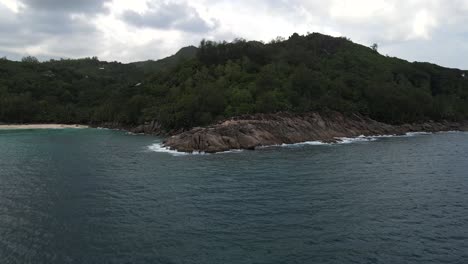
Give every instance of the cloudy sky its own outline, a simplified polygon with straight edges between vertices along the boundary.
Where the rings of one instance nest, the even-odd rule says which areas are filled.
[[[381,53],[399,57],[412,61],[428,61],[451,67],[468,69],[468,0],[262,0],[84,0],[0,0],[0,57],[5,56],[11,59],[18,59],[25,55],[32,55],[43,59],[97,56],[101,59],[126,62],[162,58],[172,54],[182,47],[189,45],[198,45],[200,39],[229,40],[240,37],[250,40],[268,41],[278,36],[288,37],[293,33],[319,32],[335,36],[345,36],[364,45],[379,43]]]

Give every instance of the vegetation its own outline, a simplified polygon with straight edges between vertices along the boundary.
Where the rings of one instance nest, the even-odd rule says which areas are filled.
[[[345,38],[336,38],[315,33],[304,36],[294,34],[287,40],[277,39],[267,44],[239,39],[231,43],[223,42],[202,41],[198,49],[190,47],[165,60],[123,64],[115,62],[102,62],[95,58],[72,60],[54,60],[40,63],[33,57],[25,57],[21,63],[0,58],[0,122],[41,122],[86,123],[118,122],[127,125],[138,124],[157,119],[166,129],[185,128],[207,124],[223,118],[245,114],[284,111],[297,112],[333,110],[348,113],[360,113],[380,121],[391,123],[399,123],[429,120],[459,120],[468,118],[468,72],[455,69],[450,69],[427,63],[410,63],[400,59],[383,56],[377,52],[377,44],[367,47],[356,44]]]

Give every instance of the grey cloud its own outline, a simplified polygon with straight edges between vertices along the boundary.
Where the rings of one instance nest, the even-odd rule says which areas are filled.
[[[31,9],[38,10],[44,10],[49,12],[53,12],[58,11],[77,14],[92,14],[106,12],[107,10],[105,4],[111,0],[21,0],[21,2]]]
[[[70,58],[77,57],[86,57],[97,56],[102,51],[99,43],[103,43],[105,41],[102,36],[99,32],[92,32],[85,34],[76,34],[68,36],[67,41],[63,41],[61,37],[54,38],[44,41],[48,48],[47,51],[50,57]]]
[[[85,20],[80,18],[73,18],[69,15],[64,13],[57,12],[52,15],[51,12],[30,10],[29,9],[18,14],[18,18],[25,30],[29,31],[30,34],[38,33],[39,34],[62,35],[66,35],[84,33],[90,33],[96,30],[94,26],[89,23]]]
[[[138,27],[144,27],[167,30],[168,29],[173,29],[195,33],[204,33],[214,29],[217,26],[210,26],[200,15],[197,10],[185,4],[170,3],[166,3],[158,6],[159,7],[154,7],[142,14],[129,10],[125,11],[122,15],[122,19],[129,24]]]
[[[468,54],[468,46],[465,44],[468,39],[468,34],[462,35],[464,34],[452,33],[457,31],[449,26],[435,31],[432,40],[418,40],[394,42],[383,45],[380,51],[383,54],[388,54],[409,60],[410,61],[419,61],[435,63],[442,66],[450,67],[454,67],[462,69],[468,69],[467,59],[465,55]]]
[[[28,44],[33,42],[37,40],[37,35],[32,35],[27,33],[27,29],[18,18],[17,14],[16,14],[0,4],[0,35],[8,37],[0,37],[0,48],[4,48],[20,47]]]
[[[76,4],[64,4],[54,9],[47,6],[59,1],[55,1],[48,0],[44,1],[45,5],[40,7],[38,5],[39,1],[25,0],[25,6],[19,9],[16,13],[7,8],[0,3],[0,35],[8,37],[0,37],[0,56],[23,53],[25,56],[27,48],[40,47],[41,53],[48,54],[67,54],[67,51],[61,52],[60,48],[68,45],[78,47],[79,50],[87,50],[90,46],[84,45],[77,41],[72,41],[72,39],[80,38],[84,39],[91,38],[96,38],[97,28],[89,22],[88,16],[81,13],[85,11],[91,12],[85,8],[80,8]],[[68,49],[70,55],[75,55],[84,53],[73,49]],[[99,9],[103,2],[99,1],[101,4],[97,5],[95,11]],[[76,2],[74,1],[61,1],[59,3],[71,2]],[[87,1],[75,1],[82,4]],[[74,16],[71,14],[82,14],[79,16]]]
[[[231,40],[235,37],[268,41],[278,35],[289,36],[295,31],[302,34],[314,31],[349,37],[354,41],[366,45],[377,42],[381,53],[412,60],[436,62],[446,66],[468,68],[468,63],[465,55],[468,51],[468,15],[468,0],[409,0],[335,0],[331,1],[311,0],[145,0],[151,5],[140,13],[128,10],[122,13],[105,13],[109,12],[121,12],[121,6],[115,9],[106,10],[112,6],[112,0],[17,0],[24,4],[16,13],[0,4],[0,56],[14,56],[25,53],[29,50],[35,51],[34,55],[45,58],[90,56],[97,55],[109,60],[118,60],[129,61],[161,58],[171,54],[184,45],[197,45],[202,38],[218,40]],[[129,40],[119,34],[113,35],[115,29],[118,33],[126,32],[138,39],[139,29],[145,28],[179,31],[175,34],[171,32],[161,32],[156,36],[144,36],[145,42]],[[104,24],[117,18],[131,27],[113,29],[114,24]],[[104,14],[102,22],[102,28],[95,24],[99,14]],[[424,11],[424,16],[417,18]]]
[[[1,50],[3,51],[0,51],[0,58],[2,58],[4,57],[8,59],[9,60],[19,60],[24,56],[15,52],[5,51]]]
[[[9,10],[9,9],[0,4],[0,32],[4,34],[13,32],[17,29],[15,29],[16,19],[15,14]],[[5,37],[0,38],[4,40]],[[6,36],[8,35],[3,35]]]

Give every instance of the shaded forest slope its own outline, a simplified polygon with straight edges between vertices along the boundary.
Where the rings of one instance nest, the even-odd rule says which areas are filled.
[[[185,48],[175,55],[159,61],[150,61],[127,64],[100,61],[96,58],[39,62],[34,57],[26,57],[20,62],[0,59],[0,122],[13,123],[49,122],[95,124],[112,123],[130,127],[157,121],[157,128],[165,130],[184,130],[197,126],[204,126],[227,118],[246,114],[283,112],[298,113],[333,111],[348,114],[354,113],[390,124],[446,120],[455,121],[468,119],[468,72],[456,69],[450,69],[427,63],[410,63],[406,61],[381,55],[375,50],[355,43],[345,38],[337,38],[315,33],[302,36],[295,34],[287,39],[280,39],[265,43],[254,41],[236,40],[230,43],[202,41],[198,48],[190,47]]]

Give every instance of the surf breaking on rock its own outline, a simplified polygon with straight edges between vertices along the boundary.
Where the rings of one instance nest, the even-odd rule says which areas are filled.
[[[380,122],[358,114],[347,115],[336,112],[328,112],[326,113],[309,113],[301,114],[285,113],[248,115],[226,120],[212,126],[195,128],[168,138],[163,142],[162,146],[170,150],[188,153],[196,152],[209,153],[225,152],[235,149],[247,149],[252,150],[258,147],[309,142],[336,143],[345,138],[371,137],[377,135],[403,135],[412,132],[464,131],[468,131],[468,123],[446,122],[427,122],[415,124],[392,125]]]

